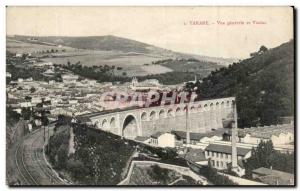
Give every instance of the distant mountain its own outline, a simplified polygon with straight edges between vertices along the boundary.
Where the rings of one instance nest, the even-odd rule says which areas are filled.
[[[211,57],[195,55],[176,52],[144,43],[129,39],[119,37],[111,35],[103,36],[98,36],[76,37],[54,36],[42,36],[44,37],[23,36],[17,35],[13,37],[8,37],[20,41],[32,43],[37,43],[47,45],[61,45],[81,49],[95,50],[108,51],[119,51],[125,53],[149,54],[155,56],[165,58],[179,59],[184,58],[186,59],[191,58],[195,58],[204,61],[213,62],[222,65],[227,65],[236,60],[232,59],[228,59]]]
[[[253,54],[251,58],[243,60],[228,67],[219,69],[213,72],[207,77],[203,79],[203,83],[198,85],[199,94],[204,98],[213,98],[231,96],[236,96],[239,118],[239,127],[246,127],[260,125],[267,125],[279,123],[282,116],[294,116],[294,41],[292,40],[278,47],[268,50],[262,46],[259,51]]]

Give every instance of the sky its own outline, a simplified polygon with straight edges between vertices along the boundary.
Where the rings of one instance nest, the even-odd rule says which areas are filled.
[[[6,7],[6,25],[7,35],[54,36],[94,36],[113,35],[131,39],[179,52],[217,57],[230,58],[247,58],[251,52],[257,51],[262,44],[269,48],[275,47],[293,38],[293,9],[290,7]]]

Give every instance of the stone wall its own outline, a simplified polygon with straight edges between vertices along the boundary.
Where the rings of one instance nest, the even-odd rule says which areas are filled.
[[[184,104],[170,105],[146,108],[140,108],[131,110],[121,111],[91,117],[91,119],[96,128],[100,128],[122,136],[125,128],[124,123],[127,117],[133,118],[136,124],[135,136],[149,136],[159,131],[162,132],[167,132],[172,130],[185,131],[187,126],[190,128],[190,132],[201,133],[209,132],[213,129],[223,128],[222,120],[232,118],[232,104],[236,98],[231,97],[229,98],[225,98],[195,102],[188,105]]]

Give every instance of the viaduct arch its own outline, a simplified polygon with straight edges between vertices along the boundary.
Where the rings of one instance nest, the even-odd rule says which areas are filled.
[[[223,126],[222,121],[232,117],[232,105],[235,101],[235,97],[230,97],[226,98],[216,99],[194,102],[187,105],[185,104],[168,105],[146,108],[140,108],[106,112],[103,112],[87,115],[91,120],[95,127],[124,137],[129,139],[133,139],[137,136],[150,136],[158,131],[163,132],[167,132],[172,130],[185,131],[186,120],[189,120],[190,128],[189,126],[191,132],[202,133],[209,132],[215,129],[222,128]]]

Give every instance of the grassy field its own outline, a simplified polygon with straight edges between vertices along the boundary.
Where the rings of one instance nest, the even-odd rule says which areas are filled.
[[[30,43],[7,39],[7,50],[14,53],[35,53],[38,51],[51,51],[51,49],[58,50],[58,52],[50,53],[43,54],[51,56],[47,58],[43,58],[44,61],[64,65],[68,63],[74,64],[79,62],[84,66],[91,66],[95,65],[98,66],[102,65],[115,66],[115,75],[124,75],[125,72],[127,76],[144,76],[154,74],[160,74],[173,71],[165,66],[147,66],[144,64],[148,64],[154,61],[160,60],[163,58],[156,55],[145,54],[141,53],[137,53],[131,52],[125,53],[118,51],[109,51],[93,50],[77,49],[63,46],[63,47],[52,46]],[[121,67],[121,70],[117,70],[117,67]],[[65,52],[61,52],[64,48]]]
[[[56,46],[45,45],[30,43],[23,42],[15,40],[9,39],[7,39],[6,42],[6,47],[7,51],[9,51],[13,53],[34,53],[38,51],[45,51],[53,49],[57,49],[61,51],[63,49],[65,49],[67,51],[75,51],[76,49],[69,47],[60,47],[60,48]]]
[[[179,60],[172,58],[172,54],[157,48],[147,52],[138,52],[114,50],[81,49],[64,46],[59,46],[35,43],[35,42],[22,41],[15,39],[7,38],[6,43],[7,51],[15,53],[31,53],[37,56],[43,57],[42,60],[47,62],[51,62],[55,64],[65,65],[69,63],[74,64],[79,63],[83,66],[102,66],[106,65],[111,66],[115,66],[114,74],[120,76],[128,76],[126,77],[139,76],[158,75],[172,72],[192,72],[201,76],[205,77],[213,70],[214,70],[220,66],[211,62],[202,61],[196,62],[184,60]],[[173,60],[162,64],[151,64],[162,60],[168,59]]]

